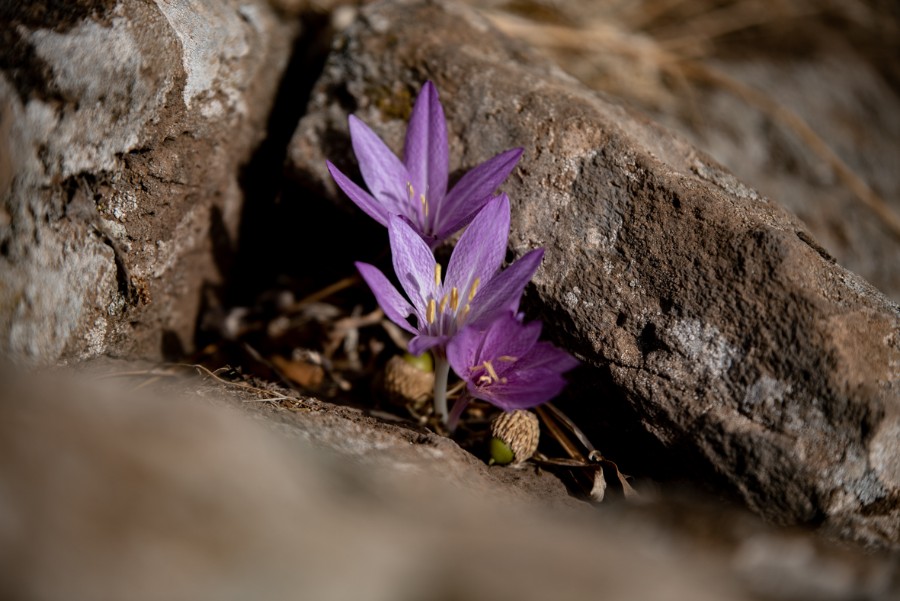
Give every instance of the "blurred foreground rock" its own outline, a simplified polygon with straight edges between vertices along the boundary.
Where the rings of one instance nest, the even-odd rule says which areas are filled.
[[[579,372],[574,388],[597,421],[617,403],[626,406],[640,426],[698,477],[721,483],[756,512],[778,523],[815,525],[832,534],[876,546],[900,546],[900,309],[862,279],[839,266],[798,220],[682,140],[643,117],[595,95],[519,43],[504,38],[473,10],[453,3],[390,1],[367,7],[337,41],[291,146],[291,169],[296,177],[344,204],[323,165],[326,157],[352,172],[354,163],[347,135],[347,114],[357,114],[399,152],[411,101],[424,80],[432,79],[440,90],[450,127],[451,167],[458,173],[505,149],[523,145],[526,154],[504,189],[513,199],[512,256],[539,245],[546,249],[545,263],[535,278],[532,299],[556,342],[578,354],[590,368]],[[591,400],[599,386],[613,391],[613,398]]]
[[[295,26],[278,18],[265,0],[187,2],[60,2],[7,2],[0,12],[0,272],[0,354],[28,363],[44,363],[112,354],[152,357],[190,347],[203,284],[219,281],[221,264],[232,250],[242,203],[238,172],[262,137],[278,83],[291,49]]]
[[[860,555],[824,547],[803,535],[771,531],[746,515],[727,512],[718,526],[693,529],[683,523],[700,514],[690,506],[674,507],[670,518],[662,508],[604,506],[602,511],[574,503],[550,475],[537,476],[531,469],[488,468],[444,438],[423,434],[313,400],[296,399],[270,405],[255,394],[194,377],[128,364],[106,364],[75,380],[68,376],[15,377],[5,372],[0,409],[0,597],[14,599],[324,599],[409,600],[432,599],[688,599],[717,601],[763,599],[897,599],[900,590],[890,557]]]

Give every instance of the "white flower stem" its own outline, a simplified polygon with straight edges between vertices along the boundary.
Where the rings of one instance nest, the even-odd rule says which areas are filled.
[[[435,355],[435,360],[434,373],[435,377],[433,393],[434,399],[434,408],[442,423],[446,424],[448,418],[447,395],[447,388],[450,366],[446,358]]]

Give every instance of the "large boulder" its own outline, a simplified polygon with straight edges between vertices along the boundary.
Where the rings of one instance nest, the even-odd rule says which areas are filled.
[[[296,26],[278,17],[266,1],[127,2],[88,0],[61,5],[55,2],[7,3],[0,11],[0,132],[0,354],[28,363],[76,360],[107,353],[151,357],[190,346],[203,284],[219,281],[218,261],[224,260],[235,237],[243,196],[237,175],[263,135],[279,80],[289,57]]]
[[[88,366],[89,381],[62,374],[27,377],[5,373],[0,395],[0,540],[0,594],[11,599],[297,599],[516,599],[521,600],[609,598],[622,600],[679,599],[738,601],[753,599],[895,599],[900,585],[892,578],[893,560],[818,544],[807,534],[779,532],[738,511],[719,513],[712,527],[701,503],[647,503],[641,507],[611,506],[601,513],[568,497],[561,483],[545,472],[484,465],[444,437],[378,421],[356,410],[250,387],[132,363],[103,363]]]
[[[530,312],[545,319],[550,337],[582,358],[586,367],[575,375],[573,411],[599,440],[618,429],[634,428],[660,445],[641,468],[653,461],[665,462],[740,497],[751,509],[776,522],[819,526],[832,534],[876,545],[900,546],[900,309],[864,280],[838,265],[796,218],[681,139],[636,112],[588,90],[521,44],[502,36],[476,12],[459,4],[395,0],[368,6],[337,40],[290,148],[291,173],[337,202],[346,203],[324,170],[325,157],[350,170],[354,166],[347,135],[347,114],[355,113],[399,152],[412,97],[426,78],[436,82],[449,121],[452,170],[457,174],[509,147],[523,146],[526,154],[504,188],[513,200],[513,223],[509,246],[511,258],[540,245],[547,253],[528,296]]]

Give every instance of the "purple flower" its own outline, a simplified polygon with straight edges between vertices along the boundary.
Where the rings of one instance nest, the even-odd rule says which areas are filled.
[[[467,390],[471,396],[484,400],[506,411],[534,407],[551,399],[561,391],[566,383],[561,374],[578,365],[578,361],[564,351],[547,342],[538,342],[542,326],[538,321],[523,325],[511,312],[498,317],[485,328],[469,326],[457,333],[447,345],[447,358],[452,368],[467,384]]]
[[[531,251],[503,271],[499,269],[504,257],[509,233],[510,209],[508,196],[503,194],[490,200],[467,227],[453,251],[443,279],[441,265],[435,260],[432,250],[402,217],[390,216],[388,226],[394,271],[409,301],[394,287],[380,270],[370,264],[356,263],[358,270],[369,286],[387,317],[416,336],[409,343],[409,351],[416,355],[433,348],[442,356],[447,340],[465,325],[487,325],[502,313],[516,311],[524,288],[539,265],[543,255],[542,248]],[[416,326],[412,326],[406,318],[415,314]]]
[[[388,226],[392,215],[400,215],[432,248],[464,227],[492,197],[495,190],[509,175],[522,153],[522,148],[508,150],[477,166],[463,176],[448,193],[449,153],[445,117],[435,86],[430,81],[425,83],[414,105],[407,132],[402,163],[368,126],[354,116],[349,117],[350,136],[363,178],[369,190],[365,191],[326,160],[327,167],[338,186],[367,214],[383,225]]]

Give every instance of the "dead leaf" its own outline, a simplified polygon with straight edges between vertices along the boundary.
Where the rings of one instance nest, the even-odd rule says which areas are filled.
[[[278,355],[273,355],[270,359],[271,363],[278,369],[282,376],[294,383],[311,390],[317,389],[324,382],[325,372],[322,366],[299,360],[290,360]]]

